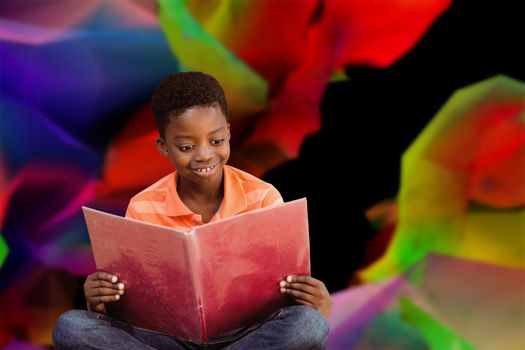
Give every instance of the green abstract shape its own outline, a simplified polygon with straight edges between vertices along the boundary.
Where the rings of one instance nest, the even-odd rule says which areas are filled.
[[[399,350],[403,349],[418,350],[429,350],[429,345],[418,329],[403,319],[398,306],[396,306],[385,310],[381,313],[377,315],[367,327],[360,341],[352,348],[361,349],[384,349]]]
[[[429,314],[413,303],[405,298],[400,299],[400,310],[402,318],[414,326],[420,332],[432,349],[465,350],[475,350],[475,347],[473,346],[456,334],[449,328],[444,325]]]
[[[268,91],[268,84],[262,77],[249,67],[204,29],[191,14],[186,5],[186,1],[178,0],[159,0],[159,21],[166,36],[171,49],[178,60],[186,71],[193,70],[203,71],[215,77],[223,85],[230,108],[232,116],[241,116],[260,112],[266,108]]]
[[[341,71],[336,71],[331,75],[330,79],[330,83],[341,82],[346,81],[350,81],[350,79],[346,74],[345,72]]]
[[[6,243],[0,231],[0,267],[2,267],[5,260],[9,252],[9,248]]]

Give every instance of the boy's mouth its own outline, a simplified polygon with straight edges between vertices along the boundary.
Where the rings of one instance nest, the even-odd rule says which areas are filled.
[[[205,177],[208,176],[212,175],[215,171],[217,167],[218,164],[216,164],[211,166],[202,168],[194,168],[192,169],[197,175]]]
[[[211,167],[199,169],[196,169],[197,172],[207,172],[211,171],[214,167],[214,166]]]

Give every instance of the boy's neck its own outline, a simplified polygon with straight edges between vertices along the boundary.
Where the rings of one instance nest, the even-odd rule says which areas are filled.
[[[221,181],[217,184],[210,184],[210,186],[197,186],[191,183],[185,182],[179,178],[177,182],[177,191],[181,199],[185,204],[190,209],[195,213],[202,214],[203,211],[209,210],[209,206],[214,206],[219,207],[222,201],[224,193],[223,177],[221,177]]]

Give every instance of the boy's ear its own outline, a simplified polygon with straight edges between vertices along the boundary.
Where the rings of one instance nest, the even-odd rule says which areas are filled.
[[[227,136],[229,142],[231,138],[230,126],[229,122],[227,125]]]
[[[161,155],[168,157],[168,154],[166,144],[164,140],[160,137],[157,137],[156,142],[157,148],[159,151]]]

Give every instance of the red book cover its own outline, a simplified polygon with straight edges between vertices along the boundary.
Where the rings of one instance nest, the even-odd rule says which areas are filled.
[[[280,293],[278,283],[289,274],[311,275],[306,198],[256,210],[197,227],[187,232],[118,216],[84,207],[83,209],[97,268],[117,275],[126,286],[125,292],[119,301],[107,304],[108,315],[135,326],[172,335],[196,342],[204,342],[229,330],[259,322],[278,309],[291,303],[290,299]]]

